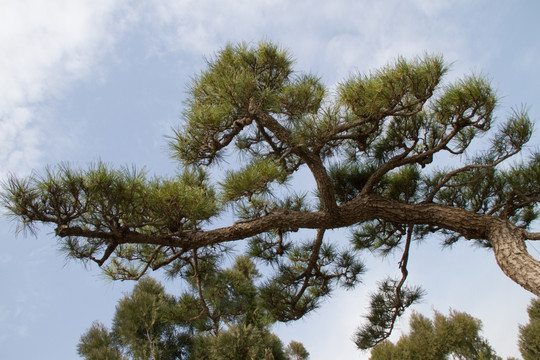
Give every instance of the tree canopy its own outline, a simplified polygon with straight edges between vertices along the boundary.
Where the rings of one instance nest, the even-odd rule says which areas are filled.
[[[448,317],[436,311],[432,320],[418,313],[413,313],[410,320],[410,332],[401,336],[395,344],[387,340],[376,345],[371,351],[371,360],[390,360],[394,359],[407,360],[438,360],[445,359],[468,360],[502,360],[491,347],[486,339],[480,335],[481,327],[481,322],[468,314],[463,312],[451,311]]]
[[[540,187],[540,154],[522,152],[532,133],[533,124],[524,108],[515,110],[506,120],[494,123],[497,96],[487,77],[473,74],[447,84],[443,81],[448,68],[441,56],[428,55],[412,59],[401,58],[367,74],[353,74],[331,90],[316,76],[296,71],[289,52],[270,42],[256,44],[231,44],[215,54],[191,83],[182,122],[170,138],[171,155],[181,163],[181,171],[175,177],[149,177],[145,171],[130,167],[115,169],[100,162],[83,171],[63,164],[23,178],[12,176],[5,184],[2,196],[5,206],[24,228],[32,230],[39,223],[52,225],[65,253],[72,258],[96,262],[112,279],[139,279],[149,270],[163,269],[171,275],[185,277],[192,271],[204,273],[203,259],[218,257],[238,243],[252,259],[269,266],[261,288],[261,298],[268,312],[279,321],[295,320],[317,307],[320,300],[338,286],[354,287],[365,269],[360,258],[365,251],[384,253],[401,252],[401,278],[382,280],[379,293],[373,295],[369,324],[359,330],[357,344],[369,348],[386,338],[397,317],[422,294],[419,288],[406,286],[408,251],[412,240],[438,238],[448,245],[466,239],[490,249],[503,272],[526,290],[540,296],[540,263],[527,252],[525,240],[540,240],[540,234],[530,230],[531,223],[537,218]],[[349,247],[339,247],[326,236],[328,229],[347,228],[352,233]],[[316,187],[290,188],[289,183],[310,177]],[[235,220],[221,227],[225,214],[232,210]],[[215,164],[232,163],[221,176]]]
[[[285,348],[279,338],[270,332],[270,327],[275,321],[262,306],[255,282],[259,275],[252,261],[244,256],[239,256],[231,268],[217,269],[214,263],[207,263],[202,266],[208,270],[204,274],[193,271],[188,277],[189,289],[177,297],[165,293],[164,287],[151,277],[143,277],[135,286],[132,292],[118,302],[110,332],[103,324],[96,322],[82,335],[78,347],[79,354],[88,360],[114,359],[161,360],[191,359],[226,360],[251,359],[296,360],[307,359],[309,354],[301,343],[293,341]]]
[[[518,343],[521,354],[525,360],[530,360],[540,358],[540,300],[536,298],[531,301],[529,308],[528,306],[529,323],[525,325],[521,325],[519,328],[519,339]]]

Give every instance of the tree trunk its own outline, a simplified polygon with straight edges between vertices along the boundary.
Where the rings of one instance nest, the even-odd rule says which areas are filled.
[[[494,224],[488,230],[487,238],[492,245],[496,260],[499,266],[506,275],[515,282],[534,294],[540,297],[540,262],[532,257],[528,252],[525,245],[523,232],[517,227],[509,222],[504,220],[493,221]]]
[[[462,209],[430,203],[406,204],[373,196],[368,206],[372,208],[371,212],[376,217],[405,224],[409,223],[418,224],[428,224],[454,231],[469,239],[487,239],[493,247],[493,251],[498,265],[507,276],[522,287],[540,297],[540,261],[532,257],[527,250],[525,243],[525,232],[513,224],[508,220],[472,212]]]

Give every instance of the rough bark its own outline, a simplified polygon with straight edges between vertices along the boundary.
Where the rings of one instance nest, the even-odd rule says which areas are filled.
[[[488,239],[492,245],[496,260],[501,269],[509,278],[537,296],[540,296],[540,262],[532,257],[528,252],[524,240],[524,232],[519,228],[509,222],[504,220],[492,221],[493,225],[489,228]]]

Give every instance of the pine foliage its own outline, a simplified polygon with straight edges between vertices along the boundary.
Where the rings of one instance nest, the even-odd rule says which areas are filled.
[[[261,276],[254,264],[248,257],[240,256],[230,268],[220,268],[208,259],[201,259],[186,276],[189,280],[190,288],[178,297],[166,294],[163,286],[152,278],[144,277],[136,284],[133,290],[118,302],[110,332],[103,324],[96,322],[81,336],[77,352],[86,360],[151,360],[201,359],[214,360],[260,359],[289,360],[308,359],[309,354],[300,342],[292,342],[286,349],[278,337],[270,332],[270,327],[275,321],[261,299],[261,292],[254,282]]]
[[[426,360],[437,360],[450,358],[454,359],[481,360],[502,360],[496,354],[487,341],[480,335],[481,327],[481,322],[468,314],[451,310],[448,316],[435,312],[433,321],[418,313],[413,313],[410,320],[410,333],[404,335],[394,344],[387,340],[375,346],[371,351],[371,360],[390,360],[394,359],[407,360],[419,359]]]
[[[531,303],[527,310],[529,317],[529,323],[525,325],[521,325],[519,328],[519,339],[518,343],[521,354],[524,360],[540,359],[540,300],[536,299],[532,299]]]

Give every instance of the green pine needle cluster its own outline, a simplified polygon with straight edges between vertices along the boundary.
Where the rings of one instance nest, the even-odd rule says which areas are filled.
[[[255,195],[262,195],[268,193],[270,189],[269,185],[274,182],[278,184],[283,184],[287,179],[288,173],[282,170],[279,165],[268,159],[258,159],[253,161],[245,167],[237,171],[228,171],[222,184],[222,196],[224,202],[235,201],[245,197],[249,200]]]

